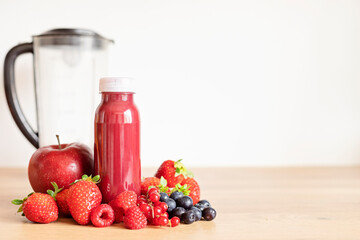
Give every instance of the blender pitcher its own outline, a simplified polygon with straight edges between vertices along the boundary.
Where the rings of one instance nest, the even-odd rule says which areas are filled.
[[[55,135],[60,135],[63,143],[80,142],[92,147],[93,141],[93,118],[95,110],[98,80],[107,73],[107,65],[108,49],[113,41],[105,38],[92,31],[83,29],[53,29],[42,34],[33,36],[33,42],[20,44],[12,48],[7,54],[4,63],[4,84],[7,102],[14,120],[23,134],[34,147],[38,148],[45,145],[54,144],[56,140]],[[16,58],[23,53],[33,53],[35,89],[38,132],[35,132],[26,119],[20,107],[16,92],[15,85],[14,67]]]

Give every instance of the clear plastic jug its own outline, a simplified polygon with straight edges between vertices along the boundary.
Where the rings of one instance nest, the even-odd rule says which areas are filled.
[[[113,41],[105,38],[90,30],[80,29],[54,29],[33,37],[33,42],[20,44],[12,48],[6,56],[4,64],[4,84],[7,101],[12,115],[18,127],[33,146],[37,148],[45,145],[54,144],[56,140],[55,135],[60,135],[63,143],[80,142],[92,147],[93,143],[93,118],[97,103],[96,98],[99,79],[107,74],[108,49]],[[37,124],[38,132],[35,132],[26,119],[19,105],[15,87],[14,67],[16,58],[23,53],[33,53],[37,117]]]

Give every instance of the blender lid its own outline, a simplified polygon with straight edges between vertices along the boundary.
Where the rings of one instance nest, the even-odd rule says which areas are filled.
[[[109,42],[114,44],[114,41],[106,38],[95,32],[91,30],[86,29],[64,28],[54,29],[50,30],[38,35],[34,35],[33,37],[39,40],[41,45],[47,46],[60,45],[65,45],[80,46],[84,43],[82,42],[83,37],[88,37],[93,40],[92,43],[92,47],[97,49],[106,47]]]
[[[55,29],[49,30],[41,34],[33,36],[36,37],[43,37],[50,36],[54,37],[59,36],[80,36],[87,36],[96,38],[106,40],[113,42],[113,40],[108,39],[102,36],[94,31],[87,29],[66,28],[59,28]]]

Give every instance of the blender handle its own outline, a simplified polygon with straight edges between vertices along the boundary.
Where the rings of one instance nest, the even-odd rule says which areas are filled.
[[[9,50],[5,58],[4,65],[4,87],[7,101],[11,114],[17,125],[23,134],[27,139],[34,147],[39,148],[39,142],[38,133],[34,131],[26,119],[20,106],[16,91],[15,84],[15,75],[14,73],[15,61],[18,56],[24,53],[33,53],[33,43],[24,43],[16,46]]]

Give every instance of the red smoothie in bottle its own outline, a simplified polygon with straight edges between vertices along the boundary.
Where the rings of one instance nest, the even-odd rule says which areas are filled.
[[[131,80],[127,78],[102,78],[100,81],[100,91],[102,95],[102,100],[96,111],[95,118],[95,144],[94,148],[95,168],[95,175],[100,174],[101,180],[98,185],[103,195],[103,202],[108,203],[120,193],[126,190],[131,190],[140,195],[141,174],[140,153],[140,127],[139,114],[137,108],[134,104],[133,99],[134,92],[129,89],[129,83]]]

